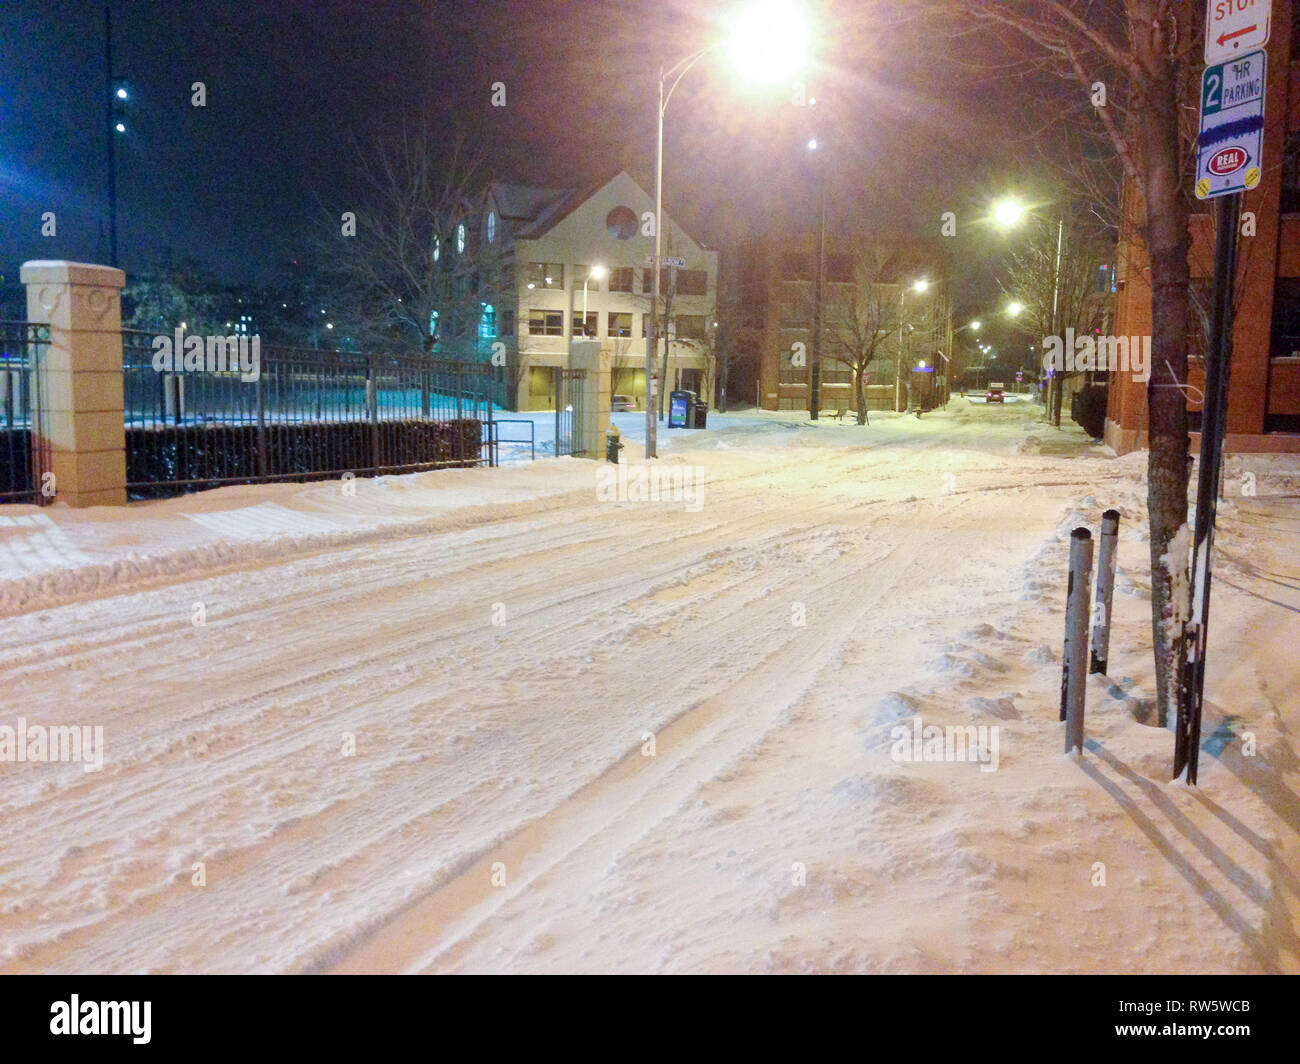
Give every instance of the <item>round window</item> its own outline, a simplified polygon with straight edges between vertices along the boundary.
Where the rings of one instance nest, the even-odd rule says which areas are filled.
[[[606,219],[606,225],[611,235],[620,240],[627,240],[636,234],[638,227],[638,218],[635,212],[625,206],[618,206],[609,212]]]

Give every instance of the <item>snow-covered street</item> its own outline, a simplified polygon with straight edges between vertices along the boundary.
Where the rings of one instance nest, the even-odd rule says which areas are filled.
[[[468,971],[1300,972],[1300,463],[1275,457],[1233,458],[1220,515],[1200,789],[1169,783],[1174,738],[1148,718],[1153,694],[1143,453],[1115,459],[1080,433],[1036,424],[1036,403],[992,407],[957,399],[946,412],[807,425],[797,414],[729,415],[701,432],[673,432],[660,464],[700,487],[694,500],[610,501],[597,480],[608,464],[569,458],[374,480],[233,488],[118,510],[8,507],[0,518],[1,724],[103,726],[104,766],[5,763],[0,769],[0,972]],[[1123,511],[1109,679],[1090,678],[1085,757],[1066,758],[1057,714],[1068,533],[1112,505]],[[895,761],[891,728],[921,725],[996,727],[978,762]],[[624,460],[640,468],[633,434]],[[1241,496],[1243,468],[1258,494]]]

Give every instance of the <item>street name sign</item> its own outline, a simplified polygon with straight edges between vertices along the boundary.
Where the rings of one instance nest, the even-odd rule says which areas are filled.
[[[1202,81],[1200,124],[1197,147],[1196,197],[1203,200],[1256,188],[1261,178],[1266,76],[1266,56],[1262,50],[1205,68]]]
[[[1215,65],[1263,48],[1269,39],[1271,24],[1271,0],[1208,0],[1207,7],[1205,49],[1205,61],[1207,65]]]
[[[682,257],[661,256],[661,265],[665,267],[675,267],[682,268],[686,267],[686,260]],[[648,256],[644,264],[653,268],[653,256]]]

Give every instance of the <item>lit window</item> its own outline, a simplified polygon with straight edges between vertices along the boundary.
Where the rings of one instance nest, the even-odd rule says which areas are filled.
[[[433,258],[435,262],[440,260],[441,242],[440,238],[435,236],[433,250]]]
[[[457,225],[456,236],[457,254],[463,254],[466,243],[466,230],[464,224],[462,223]]]
[[[495,212],[489,212],[487,220],[487,236],[490,243],[495,241],[496,227],[496,217]]]

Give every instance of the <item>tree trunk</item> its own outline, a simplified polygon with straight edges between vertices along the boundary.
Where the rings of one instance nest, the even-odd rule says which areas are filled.
[[[868,424],[864,380],[864,371],[859,367],[855,372],[855,387],[857,411],[857,424],[862,425]]]
[[[1185,383],[1187,379],[1187,326],[1190,243],[1187,206],[1182,194],[1177,135],[1177,98],[1173,68],[1163,51],[1165,43],[1160,33],[1138,38],[1138,54],[1151,79],[1145,91],[1147,105],[1139,112],[1146,165],[1144,234],[1150,259],[1152,290],[1152,364],[1148,385],[1148,489],[1153,639],[1159,721],[1163,726],[1175,715],[1182,633],[1174,629],[1171,574],[1161,559],[1187,516],[1189,461]]]

